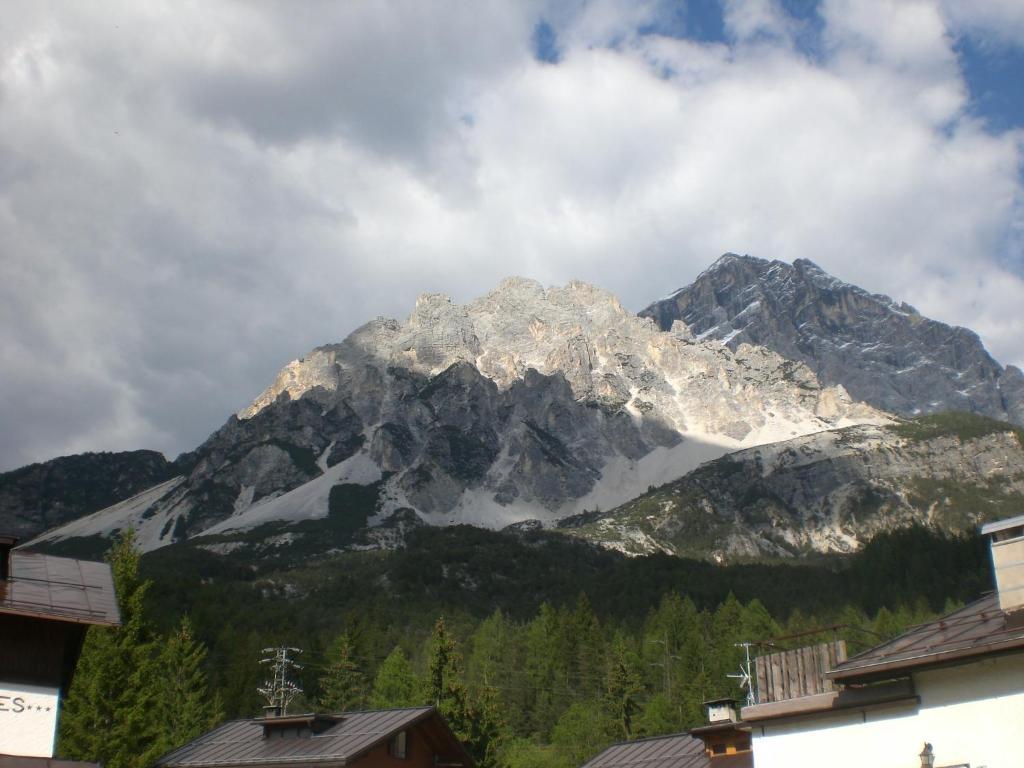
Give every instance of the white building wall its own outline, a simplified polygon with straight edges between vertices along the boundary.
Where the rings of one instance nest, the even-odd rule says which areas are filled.
[[[1024,654],[1010,657],[997,658],[946,669],[917,673],[914,678],[921,705],[905,705],[810,716],[794,722],[752,726],[755,768],[879,768],[920,768],[919,754],[927,741],[933,745],[936,767],[967,764],[974,768],[1024,768]]]

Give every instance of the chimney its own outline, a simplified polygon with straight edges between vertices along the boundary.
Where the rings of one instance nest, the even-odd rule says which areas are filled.
[[[737,699],[727,698],[705,701],[708,724],[714,724],[728,722],[734,723],[739,721]]]
[[[1000,609],[1007,613],[1018,611],[1024,608],[1024,515],[982,525],[981,534],[990,536],[990,545]]]
[[[0,580],[8,580],[11,576],[11,552],[18,542],[17,538],[12,536],[0,535]]]

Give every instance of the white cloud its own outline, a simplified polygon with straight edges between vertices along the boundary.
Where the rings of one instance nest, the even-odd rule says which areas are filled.
[[[723,4],[723,19],[727,33],[736,40],[741,42],[771,39],[775,41],[791,41],[797,26],[793,19],[787,15],[776,0],[726,0]]]
[[[1024,362],[1021,323],[1015,319],[1022,278],[1004,266],[1021,259],[1021,135],[991,135],[966,115],[967,95],[938,5],[917,2],[842,3],[823,6],[825,51],[819,62],[802,55],[775,3],[730,2],[726,19],[735,44],[707,44],[636,32],[652,25],[663,6],[609,3],[531,5],[386,3],[321,5],[210,3],[181,7],[112,3],[107,14],[27,5],[0,30],[0,283],[3,467],[72,450],[155,447],[174,452],[192,447],[267,383],[281,364],[379,314],[405,315],[419,291],[446,291],[462,301],[485,291],[510,272],[558,283],[577,276],[613,289],[635,310],[684,283],[726,249],[781,259],[810,258],[839,276],[908,301],[939,319],[973,327],[1004,362]],[[533,60],[531,35],[542,17],[557,30],[561,61],[554,65]]]
[[[1017,46],[1024,46],[1024,5],[1018,0],[943,0],[942,5],[945,13],[953,25],[992,43]]]

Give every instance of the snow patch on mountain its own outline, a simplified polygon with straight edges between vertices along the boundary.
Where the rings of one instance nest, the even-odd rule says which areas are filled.
[[[251,505],[240,513],[206,529],[200,535],[213,535],[234,531],[248,530],[269,522],[294,522],[328,517],[330,489],[340,483],[369,484],[382,479],[380,469],[367,454],[359,453],[349,459],[329,468],[321,475],[291,491],[271,499]]]
[[[170,542],[173,527],[181,510],[173,508],[155,510],[155,504],[168,497],[185,482],[185,477],[179,476],[159,484],[126,500],[47,532],[26,543],[26,547],[44,543],[82,537],[99,536],[110,537],[129,527],[135,529],[139,546],[144,551],[155,549]]]

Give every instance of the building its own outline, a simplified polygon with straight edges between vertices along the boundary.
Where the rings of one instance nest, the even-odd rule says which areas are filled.
[[[154,764],[159,768],[256,768],[283,768],[287,766],[357,766],[361,768],[474,768],[474,763],[433,706],[400,709],[351,712],[334,715],[309,714],[276,716],[229,721],[162,757]]]
[[[52,760],[60,703],[69,689],[87,629],[91,626],[116,626],[120,620],[110,567],[106,564],[45,555],[39,553],[15,550],[16,538],[0,535],[0,768],[39,768],[86,764]]]
[[[709,768],[710,764],[703,740],[686,733],[648,738],[614,744],[584,764],[581,768]]]
[[[705,702],[708,723],[689,732],[703,742],[709,761],[709,768],[749,768],[753,765],[751,737],[749,728],[739,719],[737,701],[729,697]]]
[[[582,768],[749,768],[753,765],[750,735],[744,724],[738,721],[736,703],[734,699],[719,699],[705,702],[708,724],[684,733],[641,739],[614,744],[586,763]]]
[[[1024,765],[1024,752],[1018,732],[1024,720],[1024,516],[983,526],[982,532],[990,537],[998,591],[846,660],[840,659],[822,675],[833,689],[744,707],[742,718],[751,730],[756,768],[796,768],[826,764],[836,767],[916,768],[922,766],[969,768],[1007,768]],[[783,669],[783,677],[799,677],[794,669]]]

